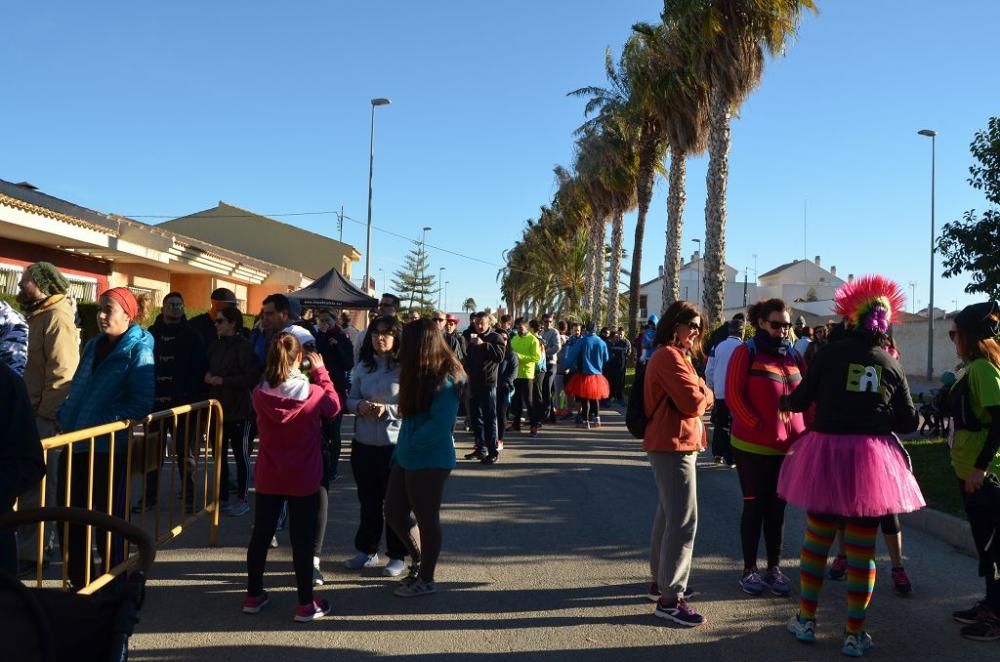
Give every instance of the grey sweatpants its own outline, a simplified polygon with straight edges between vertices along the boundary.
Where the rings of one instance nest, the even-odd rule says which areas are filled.
[[[649,452],[647,455],[651,465],[658,494],[658,506],[653,522],[650,549],[650,565],[651,575],[666,600],[673,598],[681,599],[687,587],[691,568],[693,549],[697,526],[697,504],[696,453],[662,452]]]

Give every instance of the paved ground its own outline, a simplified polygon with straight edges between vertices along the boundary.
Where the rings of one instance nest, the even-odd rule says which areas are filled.
[[[608,414],[606,428],[585,433],[569,427],[546,428],[536,440],[510,433],[502,463],[491,467],[461,462],[445,490],[445,547],[438,573],[440,594],[408,601],[392,596],[393,579],[343,570],[338,562],[349,555],[358,511],[346,461],[332,494],[325,569],[333,584],[320,590],[335,605],[333,618],[304,626],[291,621],[295,600],[287,538],[270,556],[267,584],[273,600],[264,613],[251,617],[239,613],[245,589],[245,546],[249,533],[249,517],[224,520],[220,548],[206,549],[204,532],[190,531],[158,556],[133,648],[133,660],[293,661],[354,660],[395,657],[417,660],[498,660],[600,662],[615,660],[663,660],[666,654],[682,654],[688,659],[765,660],[842,660],[839,650],[845,603],[845,583],[827,582],[820,600],[820,641],[812,647],[797,643],[784,631],[784,622],[795,609],[795,599],[747,597],[738,591],[738,516],[741,503],[735,472],[706,464],[699,471],[700,524],[692,586],[702,593],[692,601],[710,623],[692,630],[669,625],[652,615],[653,605],[645,599],[648,534],[655,503],[654,485],[638,441],[629,436],[618,416]],[[868,624],[877,646],[867,657],[874,659],[967,659],[1000,654],[1000,646],[962,641],[949,611],[970,605],[982,591],[973,560],[916,530],[905,533],[908,567],[916,587],[915,597],[901,600],[892,593],[884,556],[880,558],[880,578]],[[786,530],[786,570],[794,579],[804,517],[790,508]],[[464,433],[458,440],[460,453],[470,445]]]

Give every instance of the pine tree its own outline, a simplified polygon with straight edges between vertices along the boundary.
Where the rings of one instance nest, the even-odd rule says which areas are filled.
[[[395,272],[392,286],[399,297],[403,308],[408,313],[415,311],[423,315],[428,315],[433,312],[435,302],[434,295],[437,291],[435,283],[436,279],[432,274],[428,274],[428,261],[426,252],[422,243],[418,245],[406,255],[403,268]]]

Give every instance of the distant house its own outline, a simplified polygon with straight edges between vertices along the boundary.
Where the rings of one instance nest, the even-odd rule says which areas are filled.
[[[699,276],[703,278],[705,269],[704,259],[699,250],[695,251],[689,260],[683,264],[679,274],[680,298],[701,305],[704,286]],[[747,301],[752,302],[758,298],[757,285],[752,282],[746,283],[737,280],[737,269],[725,264],[725,309],[744,307],[744,295]],[[663,309],[662,303],[663,269],[661,266],[660,273],[656,278],[640,285],[639,321],[645,321],[652,314],[660,315]]]
[[[311,280],[319,277],[334,267],[350,280],[353,262],[360,260],[361,255],[353,246],[220,201],[216,207],[162,223],[158,227],[171,232],[176,232],[236,251],[254,256],[298,271]]]
[[[812,261],[802,259],[783,264],[759,276],[759,283],[757,294],[758,299],[780,298],[790,304],[796,302],[833,300],[836,289],[846,282],[837,276],[836,266],[831,266],[829,270],[822,268],[820,255]],[[852,274],[847,280],[854,279]]]

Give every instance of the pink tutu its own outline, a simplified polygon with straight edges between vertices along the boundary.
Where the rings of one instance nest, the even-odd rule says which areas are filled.
[[[895,436],[841,435],[809,431],[793,444],[783,463],[778,484],[778,494],[787,501],[813,513],[857,517],[876,517],[915,511],[926,505],[920,489],[910,469],[908,458]]]

